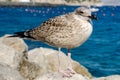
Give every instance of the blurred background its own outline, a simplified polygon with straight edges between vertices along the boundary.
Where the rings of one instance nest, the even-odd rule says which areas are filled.
[[[63,4],[74,5],[87,4],[85,3],[94,4],[102,2],[99,0],[0,0],[0,1],[4,3],[5,2],[10,4],[11,3],[15,3],[13,4],[18,3],[25,3],[25,4],[29,3],[27,4],[32,3],[31,5],[35,5],[37,2],[37,4],[44,3],[57,4]],[[4,5],[4,4],[3,3],[3,5]]]

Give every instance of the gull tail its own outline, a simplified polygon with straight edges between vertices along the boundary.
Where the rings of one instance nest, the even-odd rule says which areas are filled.
[[[30,35],[28,31],[23,31],[22,32],[18,32],[14,33],[14,35],[8,37],[19,37],[25,39],[36,39]]]

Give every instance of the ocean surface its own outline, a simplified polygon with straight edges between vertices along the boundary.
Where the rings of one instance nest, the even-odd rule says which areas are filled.
[[[93,21],[93,32],[91,36],[82,46],[75,48],[71,50],[72,55],[72,59],[73,59],[79,62],[83,65],[88,68],[88,69],[95,77],[106,76],[115,74],[119,74],[120,76],[120,6],[104,6],[102,7],[95,7],[99,9],[99,11],[97,12],[93,12],[98,18],[98,20],[97,21]],[[2,36],[6,34],[12,34],[15,32],[22,31],[33,28],[38,26],[44,21],[52,17],[67,13],[73,11],[75,11],[73,10],[79,6],[55,6],[53,7],[0,7],[0,36]],[[58,49],[47,45],[44,43],[37,41],[25,40],[29,47],[29,49],[37,48],[39,47],[52,48],[56,50]],[[62,49],[63,52],[67,53],[67,51],[66,49]]]

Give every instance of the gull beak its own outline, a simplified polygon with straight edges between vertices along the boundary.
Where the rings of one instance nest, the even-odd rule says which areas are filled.
[[[96,16],[95,15],[91,15],[91,16],[88,17],[92,19],[98,20]]]

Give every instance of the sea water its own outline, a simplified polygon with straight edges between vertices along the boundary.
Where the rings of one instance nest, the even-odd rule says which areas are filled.
[[[91,36],[82,46],[75,48],[71,50],[72,55],[72,59],[76,60],[77,61],[83,65],[88,68],[88,69],[92,74],[93,75],[97,77],[104,76],[106,76],[116,74],[120,74],[120,6],[104,6],[100,7],[95,7],[100,11],[92,13],[98,17],[98,19],[97,21],[93,21],[93,32]],[[68,13],[69,12],[73,11],[79,6],[56,6],[52,7],[0,7],[0,36],[2,36],[6,34],[12,34],[15,32],[27,30],[38,26],[43,22],[48,19],[59,15]],[[41,47],[57,49],[46,44],[38,41],[25,40],[29,47],[29,49],[38,48],[36,47]],[[67,51],[66,49],[62,49],[63,52],[67,53]]]

